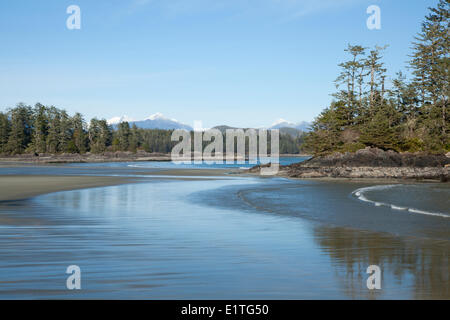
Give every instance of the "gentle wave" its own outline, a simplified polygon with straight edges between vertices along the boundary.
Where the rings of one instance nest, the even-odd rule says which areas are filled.
[[[384,206],[389,207],[394,210],[405,211],[412,213],[448,218],[450,218],[450,216],[446,214],[438,212],[432,212],[413,208],[407,207],[398,206],[393,204],[374,201],[369,199],[365,194],[366,192],[383,190],[390,189],[395,187],[404,186],[397,184],[395,185],[384,185],[368,187],[357,189],[351,193],[361,201],[370,203],[378,207]]]

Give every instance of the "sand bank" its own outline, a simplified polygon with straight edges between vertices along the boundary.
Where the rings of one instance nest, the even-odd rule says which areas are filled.
[[[18,176],[4,175],[0,177],[0,201],[17,200],[24,199],[43,194],[54,192],[96,187],[115,185],[132,182],[134,179],[123,177],[76,176],[38,176],[34,175],[26,176]]]
[[[129,168],[125,170],[119,169],[121,177],[113,176],[61,175],[0,175],[0,201],[8,201],[25,199],[39,195],[54,192],[106,186],[145,181],[146,178],[135,176],[147,176],[151,179],[152,175],[159,179],[164,179],[169,176],[172,179],[187,180],[191,180],[190,177],[210,179],[227,176],[229,174],[237,174],[242,173],[238,170],[220,169],[168,169],[146,170],[135,168]],[[115,174],[115,168],[109,168],[105,174]],[[52,168],[52,166],[46,166],[46,168]]]

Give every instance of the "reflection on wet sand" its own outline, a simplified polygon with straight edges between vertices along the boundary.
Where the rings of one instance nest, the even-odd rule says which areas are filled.
[[[332,258],[334,268],[343,290],[348,297],[354,299],[372,299],[382,295],[383,289],[390,289],[396,286],[409,287],[413,299],[450,299],[450,293],[450,242],[443,240],[435,240],[394,237],[388,234],[361,231],[338,227],[317,226],[314,230],[314,238],[323,251]],[[382,290],[367,290],[364,280],[368,277],[366,270],[369,265],[378,265],[386,276],[382,277]]]
[[[330,258],[335,277],[345,296],[354,299],[398,298],[431,299],[450,299],[450,235],[449,220],[445,218],[391,210],[390,208],[371,205],[352,197],[352,191],[371,184],[304,181],[293,182],[275,181],[270,183],[225,188],[206,192],[199,194],[199,200],[212,206],[268,213],[273,216],[313,221],[312,234],[317,247]],[[369,265],[378,265],[382,270],[382,290],[367,290],[366,281],[369,276],[366,272]],[[440,201],[450,190],[446,185],[439,185],[439,194],[433,193],[436,185],[416,185],[427,197],[428,202]],[[398,188],[389,196],[398,201],[408,201],[408,195]],[[436,208],[444,212],[446,208]]]

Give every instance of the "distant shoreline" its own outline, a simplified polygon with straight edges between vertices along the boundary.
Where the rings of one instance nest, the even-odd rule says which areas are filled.
[[[101,154],[86,153],[84,154],[46,154],[40,155],[28,154],[24,154],[12,156],[4,156],[0,155],[0,165],[3,163],[9,164],[13,163],[28,164],[52,164],[75,163],[94,163],[117,162],[142,162],[165,161],[172,161],[171,154],[139,152],[135,153],[131,152],[108,152]],[[311,157],[307,154],[282,154],[278,157],[293,157],[291,158]]]

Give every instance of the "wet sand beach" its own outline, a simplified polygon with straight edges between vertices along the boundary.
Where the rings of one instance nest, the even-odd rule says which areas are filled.
[[[6,201],[26,199],[32,197],[43,194],[55,192],[88,188],[116,185],[129,182],[132,180],[128,178],[116,177],[78,176],[10,176],[1,175],[0,178],[0,201]]]
[[[22,200],[44,194],[55,192],[109,186],[123,184],[127,183],[138,182],[140,178],[135,176],[155,176],[162,180],[164,177],[176,179],[185,180],[189,177],[216,177],[223,176],[228,173],[239,173],[238,170],[211,169],[207,170],[203,169],[165,169],[145,171],[131,168],[124,175],[121,171],[122,176],[98,176],[76,175],[38,175],[34,174],[24,175],[20,174],[0,175],[0,201],[5,201]],[[37,166],[27,166],[13,165],[11,166],[3,166],[3,168],[9,168],[23,171],[27,167],[33,169]],[[50,172],[62,167],[48,166],[42,166]]]

